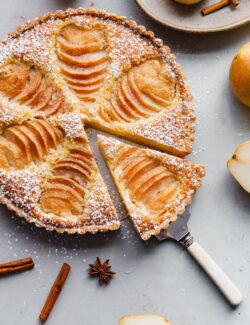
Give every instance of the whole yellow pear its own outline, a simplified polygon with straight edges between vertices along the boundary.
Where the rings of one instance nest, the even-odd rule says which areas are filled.
[[[239,49],[234,58],[231,65],[229,77],[230,77],[230,82],[232,90],[234,94],[238,99],[241,102],[250,108],[250,42],[248,42]]]

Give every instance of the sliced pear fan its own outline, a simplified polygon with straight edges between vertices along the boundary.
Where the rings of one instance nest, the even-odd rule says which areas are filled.
[[[171,325],[171,323],[167,320],[162,317],[162,316],[151,314],[147,314],[143,315],[131,315],[125,316],[122,318],[120,320],[118,325]]]
[[[99,113],[102,118],[107,122],[113,121],[129,123],[143,118],[147,118],[151,116],[156,115],[163,110],[169,107],[175,98],[176,90],[176,79],[169,77],[166,73],[166,63],[156,59],[147,61],[139,65],[132,67],[128,72],[124,73],[118,82],[116,89],[112,95],[110,105],[101,109]]]
[[[64,112],[64,103],[61,91],[52,87],[47,79],[37,67],[29,65],[26,63],[19,62],[17,63],[13,62],[4,66],[0,75],[0,92],[4,93],[10,100],[20,104],[25,104],[35,111],[36,117],[41,115],[47,117]]]
[[[89,102],[94,102],[99,90],[103,84],[104,76],[109,65],[108,56],[105,50],[106,44],[104,35],[102,31],[97,29],[95,30],[85,30],[73,24],[69,24],[62,29],[57,37],[56,51],[64,78],[69,87],[76,95],[80,101]]]
[[[228,160],[227,166],[229,170],[234,177],[245,190],[250,193],[250,141],[246,141],[238,146],[235,151],[234,154],[231,159]]]
[[[62,142],[63,136],[62,132],[47,121],[36,119],[27,121],[22,124],[9,127],[5,129],[2,135],[0,135],[0,168],[9,169],[9,167],[22,168],[30,163],[31,161],[36,162],[41,162],[48,153],[51,148],[57,148],[60,144]]]
[[[83,213],[83,206],[84,202],[83,198],[85,193],[85,187],[90,178],[92,165],[93,165],[92,154],[85,149],[80,147],[71,150],[70,154],[57,162],[53,169],[53,176],[49,179],[40,199],[41,206],[44,211],[55,213],[59,215],[75,215]]]

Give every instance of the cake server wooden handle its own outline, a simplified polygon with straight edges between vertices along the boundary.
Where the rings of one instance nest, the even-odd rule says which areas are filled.
[[[188,246],[187,249],[192,256],[199,264],[214,282],[230,303],[235,306],[240,304],[243,298],[242,294],[239,290],[233,283],[230,279],[222,270],[216,263],[208,254],[197,242],[194,242]]]

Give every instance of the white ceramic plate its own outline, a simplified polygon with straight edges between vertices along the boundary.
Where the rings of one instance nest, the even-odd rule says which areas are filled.
[[[228,6],[218,11],[206,16],[202,16],[200,13],[200,9],[219,0],[205,0],[196,5],[189,6],[183,5],[172,0],[136,0],[139,6],[150,16],[154,19],[163,24],[178,30],[195,33],[208,33],[229,30],[240,26],[250,22],[250,0],[240,0],[240,4],[235,8],[231,6]]]

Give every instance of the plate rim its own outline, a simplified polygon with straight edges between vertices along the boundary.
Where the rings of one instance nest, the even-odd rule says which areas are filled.
[[[162,20],[159,16],[152,12],[143,2],[143,0],[135,0],[135,1],[140,8],[148,15],[153,19],[158,22],[165,26],[170,27],[176,30],[188,33],[198,34],[213,33],[225,31],[237,28],[245,25],[249,23],[250,23],[250,16],[232,23],[220,27],[212,28],[187,28],[181,27],[177,24]]]

